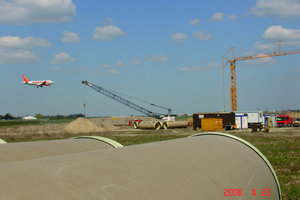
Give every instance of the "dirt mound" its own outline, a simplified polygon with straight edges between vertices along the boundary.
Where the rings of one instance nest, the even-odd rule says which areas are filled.
[[[77,118],[77,119],[69,123],[64,129],[66,132],[71,134],[86,133],[99,132],[103,131],[103,128],[97,126],[88,120],[83,118]]]
[[[90,118],[92,119],[87,119],[91,122],[97,126],[102,128],[106,131],[112,131],[120,129],[118,128],[120,127],[116,127],[113,123],[114,121],[110,118]],[[128,125],[128,122],[127,123]]]
[[[104,121],[103,121],[102,125],[103,129],[108,130],[106,131],[111,131],[119,129],[119,127],[114,126],[111,120],[106,120]]]

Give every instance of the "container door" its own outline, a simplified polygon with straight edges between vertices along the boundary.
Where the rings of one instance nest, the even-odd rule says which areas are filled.
[[[235,119],[236,128],[239,129],[243,128],[241,126],[241,116],[236,116]]]
[[[247,116],[243,116],[242,119],[242,129],[247,129],[248,127],[248,117]]]

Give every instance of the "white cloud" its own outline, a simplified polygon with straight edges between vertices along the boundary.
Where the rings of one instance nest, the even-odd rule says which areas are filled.
[[[60,67],[56,66],[52,68],[51,67],[50,71],[59,72],[57,71],[61,71],[64,70]]]
[[[224,19],[224,13],[222,12],[218,12],[214,14],[211,20],[214,22],[222,22]]]
[[[76,7],[71,0],[12,0],[0,0],[0,22],[2,23],[19,25],[23,25],[35,23],[50,23],[70,21],[72,16],[74,16],[76,11]]]
[[[102,63],[101,68],[110,68],[110,65],[108,64],[103,64]]]
[[[114,22],[113,21],[112,17],[107,17],[106,20],[110,23]]]
[[[89,71],[89,67],[79,67],[78,66],[77,71]]]
[[[79,35],[73,32],[65,31],[62,33],[62,36],[61,41],[65,43],[75,43],[80,41]]]
[[[71,62],[74,62],[75,60],[75,58],[71,57],[68,53],[64,52],[61,52],[61,53],[54,55],[54,57],[50,62],[50,64],[54,64],[52,65],[59,64],[63,64]]]
[[[219,68],[220,66],[220,64],[216,63],[210,63],[204,66],[196,66],[192,65],[183,67],[178,71],[182,72],[195,72],[204,71],[216,68]]]
[[[255,7],[251,8],[250,11],[253,14],[260,17],[268,15],[273,16],[275,16],[281,18],[289,18],[300,17],[300,1],[298,0],[257,0]]]
[[[206,33],[202,31],[197,31],[199,32],[195,32],[194,31],[193,36],[200,40],[211,40],[212,39],[212,35],[208,33]]]
[[[171,41],[178,44],[181,44],[185,42],[187,38],[185,34],[183,33],[174,33],[176,34],[171,34],[172,41],[171,39]]]
[[[194,19],[189,21],[189,24],[192,25],[196,25],[200,23],[200,20],[197,18]]]
[[[36,47],[48,47],[52,45],[47,41],[40,38],[30,37],[21,38],[17,36],[3,36],[5,37],[0,37],[0,45],[1,47],[10,48],[24,48],[26,49]]]
[[[14,64],[31,63],[35,63],[39,61],[39,57],[34,53],[30,51],[25,50],[17,51],[4,49],[0,49],[0,64]]]
[[[179,70],[182,72],[194,72],[203,71],[206,69],[204,67],[200,66],[191,66],[189,67],[183,67]]]
[[[99,75],[104,73],[100,70],[95,71],[89,72],[90,75]]]
[[[276,47],[274,43],[264,43],[256,42],[254,45],[254,49],[259,50],[272,50],[276,48],[274,47]]]
[[[168,58],[166,56],[162,55],[154,55],[148,58],[148,62],[157,63],[163,63],[168,61]]]
[[[238,18],[236,17],[238,16],[232,14],[228,15],[228,19],[232,20],[236,20]]]
[[[300,42],[300,30],[290,29],[283,28],[282,26],[271,26],[265,31],[262,37],[264,38],[262,39],[273,41],[277,41],[281,40],[286,44],[293,45],[298,45]]]
[[[39,61],[39,57],[32,51],[36,47],[48,47],[52,45],[47,41],[40,38],[30,37],[21,38],[17,36],[3,36],[5,37],[0,37],[0,64],[13,64],[30,63],[34,63]]]
[[[124,67],[125,66],[121,61],[117,61],[114,66],[117,67]]]
[[[137,65],[141,64],[141,63],[140,59],[135,58],[131,60],[131,63]]]
[[[96,40],[109,40],[115,38],[113,37],[122,36],[126,33],[121,30],[121,29],[117,27],[112,25],[107,25],[109,26],[102,26],[104,27],[97,26],[95,29],[93,37]]]
[[[108,70],[107,72],[110,74],[118,74],[120,72],[117,70]]]
[[[217,68],[221,67],[220,64],[216,63],[210,63],[206,65],[206,68],[209,69]]]
[[[76,74],[81,72],[85,72],[89,71],[89,68],[87,67],[78,67],[72,70],[73,71],[68,71],[64,72],[64,74],[69,75]]]

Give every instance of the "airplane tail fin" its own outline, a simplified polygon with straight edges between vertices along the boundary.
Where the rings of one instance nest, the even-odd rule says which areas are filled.
[[[29,80],[24,74],[23,77],[24,82],[28,82]]]

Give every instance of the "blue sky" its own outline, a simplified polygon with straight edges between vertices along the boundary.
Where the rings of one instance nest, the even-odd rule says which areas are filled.
[[[39,113],[46,115],[84,113],[83,104],[87,104],[86,115],[91,116],[109,116],[139,114],[137,112],[118,103],[82,85],[81,81],[86,80],[97,85],[173,109],[173,113],[215,112],[224,108],[222,82],[222,57],[229,48],[233,46],[236,57],[271,52],[277,47],[278,41],[282,40],[281,50],[300,49],[300,2],[296,0],[236,0],[220,1],[212,0],[204,3],[196,0],[174,1],[157,1],[129,0],[125,1],[109,0],[98,1],[58,0],[0,0],[0,89],[1,93],[0,104],[0,114],[10,113],[16,116],[33,115]],[[238,110],[261,110],[300,109],[300,54],[295,54],[264,59],[237,62],[237,86]],[[22,84],[22,74],[26,74],[30,80],[52,79],[55,83],[52,87],[38,88]],[[227,64],[225,72],[225,94],[226,110],[230,111],[230,72]],[[165,110],[150,107],[140,102],[135,102],[156,112],[166,113]],[[225,57],[232,58],[229,52]]]

